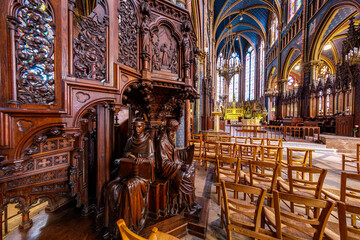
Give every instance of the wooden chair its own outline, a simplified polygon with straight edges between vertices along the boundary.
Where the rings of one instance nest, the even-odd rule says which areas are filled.
[[[282,158],[283,160],[283,149],[282,147],[274,146],[260,146],[260,157],[261,161],[265,161],[277,163],[281,164]]]
[[[283,147],[283,139],[279,139],[267,138],[266,141],[266,145],[268,146],[272,146]]]
[[[265,144],[265,139],[263,138],[250,138],[250,144],[256,145],[260,146]]]
[[[232,136],[220,136],[220,141],[223,142],[227,142],[231,143],[233,138]]]
[[[232,182],[237,183],[239,180],[239,169],[240,165],[239,163],[240,159],[238,158],[219,156],[217,156],[216,161],[216,171],[217,185],[216,185],[218,196],[218,205],[220,205],[221,199],[221,193],[220,189],[221,181]]]
[[[223,181],[221,182],[223,195],[222,209],[221,211],[225,213],[225,218],[227,237],[228,240],[232,240],[232,231],[257,239],[276,239],[270,235],[266,234],[267,230],[260,228],[260,223],[264,200],[266,195],[266,190],[260,188],[233,183]],[[256,195],[257,199],[256,203],[251,201],[251,203],[237,198],[228,198],[228,189],[238,193],[240,192],[245,194]],[[223,216],[220,220],[223,221]]]
[[[205,136],[205,142],[216,142],[220,140],[220,137],[218,135],[214,135],[208,134]]]
[[[291,148],[287,148],[287,162],[284,164],[288,165],[308,167],[312,167],[312,152],[315,151],[311,149]]]
[[[132,232],[126,225],[125,221],[122,219],[121,219],[117,221],[117,223],[122,239],[123,240],[179,240],[179,238],[177,238],[169,234],[162,232],[158,231],[158,228],[154,227],[149,237],[150,238],[144,238]]]
[[[215,142],[205,142],[204,145],[204,156],[203,161],[205,161],[205,170],[207,170],[207,162],[215,162],[216,160],[216,158],[219,152],[219,144]]]
[[[250,172],[249,176],[245,175],[245,182],[251,186],[263,188],[267,190],[268,196],[268,205],[271,205],[272,196],[272,192],[276,189],[277,179],[282,165],[275,163],[256,161],[249,161],[249,168]]]
[[[235,138],[235,143],[243,144],[247,144],[249,139],[248,137],[232,137]]]
[[[200,171],[202,156],[203,158],[203,138],[202,134],[193,134],[191,140],[189,140],[189,145],[194,144],[194,155],[193,159],[196,160],[198,160],[199,166],[198,164],[198,168]]]
[[[355,206],[356,205],[347,204],[341,201],[337,202],[338,211],[339,225],[340,239],[343,240],[351,240],[360,239],[360,227],[353,223],[349,226],[347,223],[347,214],[350,214],[350,217],[356,216],[360,217],[360,207],[359,205]]]
[[[234,157],[235,155],[235,143],[227,142],[220,142],[219,145],[219,154],[224,157]]]
[[[318,240],[323,238],[326,224],[331,213],[335,205],[334,201],[326,200],[321,200],[289,193],[282,193],[274,190],[273,194],[274,200],[274,208],[264,206],[264,213],[266,221],[276,232],[276,237],[280,239],[311,239]],[[293,203],[302,205],[306,208],[317,208],[322,210],[318,218],[305,217],[300,214],[289,212],[280,207],[280,200]]]
[[[279,178],[278,183],[278,188],[292,194],[296,194],[298,195],[305,196],[316,199],[321,199],[322,187],[328,170],[322,169],[314,168],[298,166],[294,166],[288,165],[288,181]],[[291,212],[294,212],[295,207],[291,202],[290,206]],[[315,217],[318,217],[319,212],[318,209],[315,209],[314,212]],[[317,175],[316,179],[317,180],[313,181],[313,175]],[[306,208],[307,215],[309,215],[309,208]]]
[[[235,155],[243,160],[256,160],[257,155],[259,147],[255,145],[241,144],[235,144]]]
[[[343,154],[342,157],[342,170],[345,171],[345,166],[347,166],[351,167],[356,168],[357,172],[357,174],[360,174],[360,144],[357,144],[356,149],[356,155],[351,155]],[[346,164],[348,163],[353,163],[351,164]],[[354,165],[355,163],[355,167]]]

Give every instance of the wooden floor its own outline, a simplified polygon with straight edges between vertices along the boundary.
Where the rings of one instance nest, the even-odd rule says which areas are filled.
[[[81,216],[81,209],[79,209],[74,206],[68,204],[53,213],[45,213],[45,211],[42,211],[37,215],[33,218],[33,226],[26,232],[21,232],[17,229],[7,237],[6,236],[5,240],[73,240],[95,240],[97,235],[94,229],[94,218],[92,214],[86,217]]]

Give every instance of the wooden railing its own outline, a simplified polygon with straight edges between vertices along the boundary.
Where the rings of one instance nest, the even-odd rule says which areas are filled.
[[[230,126],[230,135],[233,136],[254,137],[263,138],[272,138],[283,139],[289,141],[316,142],[320,141],[320,127],[302,126],[263,126],[249,125],[245,126],[240,124],[234,124]]]

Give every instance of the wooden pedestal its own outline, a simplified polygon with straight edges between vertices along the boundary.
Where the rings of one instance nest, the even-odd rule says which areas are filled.
[[[148,237],[153,227],[157,227],[160,231],[165,232],[174,236],[181,238],[189,234],[190,234],[203,239],[206,239],[207,222],[208,216],[209,199],[203,198],[201,197],[196,200],[202,207],[202,209],[194,214],[193,215],[185,213],[180,214],[175,216],[171,216],[163,217],[165,216],[160,216],[156,219],[149,217],[146,221],[145,228],[138,234],[144,237]],[[159,185],[159,189],[161,188]]]

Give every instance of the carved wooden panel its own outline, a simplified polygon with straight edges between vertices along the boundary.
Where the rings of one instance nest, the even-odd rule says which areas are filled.
[[[133,5],[130,1],[124,0],[119,0],[118,12],[119,32],[119,62],[125,65],[135,69],[137,68],[137,59],[138,49],[137,42],[138,30],[138,26],[136,14],[135,9]]]
[[[16,56],[17,78],[17,99],[20,103],[27,104],[53,104],[55,100],[54,89],[55,85],[54,76],[54,42],[55,34],[52,15],[45,0],[39,0],[37,1],[23,1],[23,7],[18,10],[17,15],[18,26],[16,32]]]
[[[178,74],[178,50],[177,52],[178,45],[176,39],[172,35],[168,27],[164,26],[160,26],[158,30],[153,33],[152,38],[152,71],[163,71]]]
[[[94,80],[102,82],[106,82],[106,47],[106,27],[108,24],[108,19],[105,15],[101,18],[95,12],[91,17],[84,18],[80,24],[81,28],[80,32],[78,36],[74,41],[74,72],[76,77],[78,78]]]

